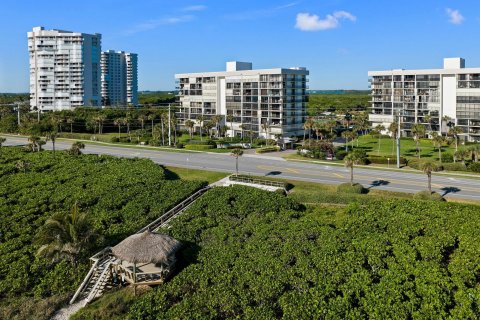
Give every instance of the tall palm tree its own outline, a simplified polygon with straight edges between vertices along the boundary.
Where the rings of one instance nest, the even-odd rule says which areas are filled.
[[[424,122],[427,123],[428,127],[428,132],[432,131],[432,123],[431,125],[432,120],[432,116],[428,114],[425,116],[424,117]]]
[[[103,134],[103,127],[104,123],[107,118],[105,115],[101,114],[100,115],[96,117],[96,121],[98,122],[99,130],[99,134]]]
[[[241,136],[242,140],[244,136],[244,131],[247,130],[248,127],[244,124],[242,124],[238,127],[241,129]]]
[[[185,121],[185,125],[189,130],[190,139],[193,139],[193,130],[195,123],[191,120],[189,119]]]
[[[473,145],[468,148],[468,150],[471,154],[471,157],[472,161],[477,162],[478,162],[480,153],[480,145],[476,144],[478,145]]]
[[[197,117],[197,121],[199,125],[200,129],[200,140],[203,141],[203,127],[205,119],[205,116],[202,114]]]
[[[212,121],[214,125],[216,133],[217,139],[219,136],[219,125],[222,119],[222,116],[218,115],[214,115],[212,118]]]
[[[269,124],[266,122],[265,122],[261,124],[261,126],[265,133],[265,142],[267,146],[268,143],[268,134]]]
[[[243,150],[240,149],[240,148],[236,148],[232,150],[231,155],[235,157],[236,161],[236,174],[238,177],[238,158],[243,155]]]
[[[6,138],[2,137],[0,137],[0,138],[0,156],[1,154],[1,149],[3,145],[4,142],[5,144]]]
[[[439,166],[434,162],[430,160],[424,161],[426,162],[421,163],[420,168],[427,176],[428,180],[428,184],[427,184],[429,192],[432,193],[431,182],[432,171],[433,172],[440,171],[441,167]]]
[[[357,151],[353,151],[346,155],[344,159],[345,167],[350,168],[350,182],[353,187],[353,177],[354,177],[353,173],[354,165],[357,165],[362,159],[362,155]]]
[[[314,123],[312,125],[312,129],[315,130],[316,139],[318,142],[320,134],[321,130],[323,130],[323,124],[319,121],[314,121]],[[322,135],[322,139],[323,141],[323,137]]]
[[[425,127],[423,124],[417,123],[412,126],[412,134],[414,135],[414,139],[416,144],[416,147],[417,157],[420,158],[420,146],[419,148],[420,140],[423,136],[424,138],[425,132]]]
[[[442,147],[445,143],[445,138],[440,134],[437,133],[439,132],[432,132],[433,139],[432,140],[434,147],[438,148],[439,156],[439,162],[442,163]]]
[[[46,141],[51,141],[52,143],[53,156],[55,159],[55,144],[57,136],[58,136],[57,132],[50,132],[46,134]]]
[[[153,135],[154,125],[154,120],[156,120],[157,116],[157,114],[153,113],[152,113],[147,116],[147,119],[151,121],[151,130],[152,134],[151,132],[152,138],[154,134]]]
[[[71,135],[73,133],[73,129],[74,119],[73,117],[68,117],[66,120],[67,123],[71,125],[70,126],[71,131],[70,129],[71,133],[70,131]]]
[[[379,140],[378,141],[378,146],[377,155],[379,155],[381,147],[382,130],[383,131],[385,130],[385,126],[379,124],[374,128],[373,132],[374,130],[375,135],[377,135]]]
[[[118,118],[114,120],[114,125],[118,126],[118,137],[120,140],[121,136],[121,127],[123,123],[124,122],[122,118]]]
[[[463,133],[462,127],[454,126],[450,128],[448,132],[449,135],[454,137],[455,145],[455,152],[459,151],[458,150],[458,140],[459,134]],[[456,162],[456,158],[454,156],[454,162]]]
[[[392,140],[392,156],[395,152],[394,153],[395,146],[395,142],[398,135],[399,126],[398,122],[392,122],[389,127],[388,130],[391,134]]]
[[[75,202],[69,214],[60,213],[54,214],[51,218],[47,219],[44,225],[39,231],[35,237],[35,243],[40,246],[36,254],[37,256],[51,259],[51,263],[55,263],[64,259],[68,260],[76,268],[78,259],[82,252],[88,248],[98,236],[94,231],[85,213],[80,212],[78,204]]]
[[[233,124],[234,116],[232,114],[228,114],[226,117],[226,119],[229,123],[230,121],[230,129],[232,133],[230,137],[232,141],[233,139],[234,133]]]
[[[342,132],[342,136],[345,140],[345,151],[348,151],[348,145],[349,139],[352,139],[353,141],[353,132],[349,130]]]
[[[147,115],[142,113],[142,114],[139,115],[137,119],[140,121],[141,125],[141,129],[144,130],[145,121],[148,119]]]

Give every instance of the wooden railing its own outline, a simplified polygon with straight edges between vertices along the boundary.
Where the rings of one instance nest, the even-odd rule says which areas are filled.
[[[194,193],[177,205],[155,220],[146,226],[136,232],[137,234],[144,232],[148,230],[152,231],[158,228],[169,220],[176,215],[184,210],[192,203],[212,187],[208,186],[199,190]]]
[[[229,180],[232,181],[245,183],[256,184],[260,185],[271,186],[281,188],[285,188],[285,183],[279,182],[277,181],[265,180],[254,178],[243,176],[230,175]]]

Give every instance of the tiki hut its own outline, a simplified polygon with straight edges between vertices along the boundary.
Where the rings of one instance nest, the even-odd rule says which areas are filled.
[[[122,274],[136,289],[136,285],[143,284],[149,285],[162,283],[172,270],[176,261],[175,254],[182,244],[179,241],[170,236],[149,231],[146,231],[141,233],[130,236],[112,248],[112,253],[118,260],[116,272]]]

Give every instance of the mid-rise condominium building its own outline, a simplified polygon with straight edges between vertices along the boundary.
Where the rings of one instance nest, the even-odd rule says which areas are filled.
[[[138,59],[137,54],[110,50],[101,53],[101,85],[102,105],[109,106],[113,106],[138,105],[138,90],[137,67],[137,63]]]
[[[193,120],[197,128],[216,115],[221,116],[221,124],[229,127],[226,133],[229,136],[248,136],[250,133],[257,137],[275,138],[280,136],[287,137],[303,135],[303,125],[306,118],[307,86],[307,77],[309,73],[304,67],[265,69],[252,70],[252,63],[234,61],[227,63],[226,71],[176,74],[177,87],[180,106],[177,115],[181,126],[187,120]]]
[[[428,131],[446,132],[449,125],[457,125],[463,129],[463,138],[469,141],[480,141],[480,68],[465,68],[465,61],[461,58],[445,58],[443,69],[408,70],[372,71],[368,72],[371,84],[371,108],[370,120],[373,125],[382,124],[387,127],[393,122],[400,120],[403,135],[410,136],[412,127],[416,123],[424,124]]]
[[[42,111],[67,110],[82,106],[100,106],[101,100],[101,71],[100,67],[101,39],[101,34],[89,34],[58,30],[46,30],[42,27],[34,27],[32,32],[28,32],[28,43],[30,67],[30,103],[32,108]]]

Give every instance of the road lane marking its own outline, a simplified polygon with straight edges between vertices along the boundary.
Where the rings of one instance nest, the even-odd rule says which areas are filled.
[[[331,173],[334,175],[340,178],[344,178],[344,176],[340,174],[336,173]]]

